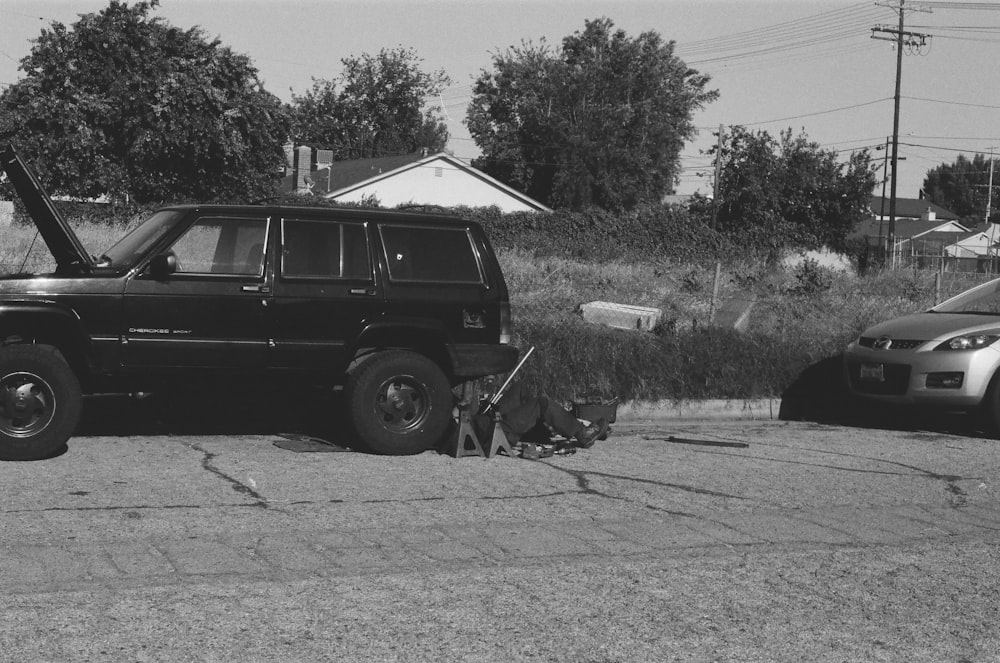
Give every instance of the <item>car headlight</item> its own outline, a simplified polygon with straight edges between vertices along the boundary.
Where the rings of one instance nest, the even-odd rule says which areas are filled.
[[[1000,339],[1000,335],[994,334],[968,334],[952,338],[938,345],[934,350],[977,350],[989,346]]]

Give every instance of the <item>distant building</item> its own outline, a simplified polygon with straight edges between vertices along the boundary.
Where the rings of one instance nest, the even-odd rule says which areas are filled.
[[[290,165],[283,182],[282,190],[315,195],[336,201],[359,203],[373,199],[383,207],[395,207],[403,205],[429,205],[445,207],[482,207],[495,206],[505,212],[524,211],[552,211],[548,207],[484,173],[445,153],[429,155],[418,153],[406,155],[338,161],[331,161],[319,152],[303,146],[290,151]]]
[[[893,230],[893,246],[889,248],[889,199],[873,196],[871,200],[872,217],[861,223],[855,234],[864,237],[870,247],[885,251],[888,260],[894,265],[914,265],[920,267],[942,267],[959,271],[991,271],[998,252],[996,225],[990,225],[985,231],[970,228],[960,223],[956,214],[927,200],[896,198],[896,219]]]

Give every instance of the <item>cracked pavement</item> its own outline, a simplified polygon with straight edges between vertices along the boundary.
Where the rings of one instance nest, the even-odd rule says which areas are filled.
[[[302,454],[282,447],[280,434],[75,437],[65,454],[43,462],[2,464],[0,639],[0,661],[448,660],[495,661],[999,660],[1000,640],[994,633],[1000,602],[997,562],[1000,537],[1000,443],[968,433],[886,430],[775,421],[657,421],[638,418],[617,423],[610,439],[580,453],[537,460],[461,458],[432,453],[400,458],[370,456],[323,445]],[[671,442],[668,436],[749,444],[744,449]]]

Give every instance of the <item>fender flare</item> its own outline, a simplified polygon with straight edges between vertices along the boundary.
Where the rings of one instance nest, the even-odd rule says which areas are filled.
[[[423,354],[440,365],[441,369],[450,377],[453,373],[457,358],[454,349],[452,339],[440,323],[421,319],[386,319],[366,324],[348,348],[347,356],[357,359],[361,355],[366,354],[365,350],[378,348],[409,349]]]
[[[90,367],[91,349],[91,341],[84,329],[82,321],[76,311],[62,304],[49,300],[16,300],[0,302],[0,346],[12,343],[41,343],[56,346],[77,372]]]

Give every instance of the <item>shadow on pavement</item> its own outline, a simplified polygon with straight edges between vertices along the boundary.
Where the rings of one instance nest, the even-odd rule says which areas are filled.
[[[863,401],[849,392],[843,370],[843,355],[839,354],[824,359],[806,368],[783,393],[778,418],[782,420],[838,424],[864,428],[885,429],[905,431],[922,430],[976,437],[995,437],[986,428],[980,418],[971,413],[885,405]]]
[[[159,392],[138,397],[126,395],[103,395],[87,397],[77,435],[91,436],[275,434],[300,445],[319,442],[348,447],[351,441],[342,411],[343,405],[339,394],[333,391],[308,388],[247,387],[239,389],[204,387]]]

